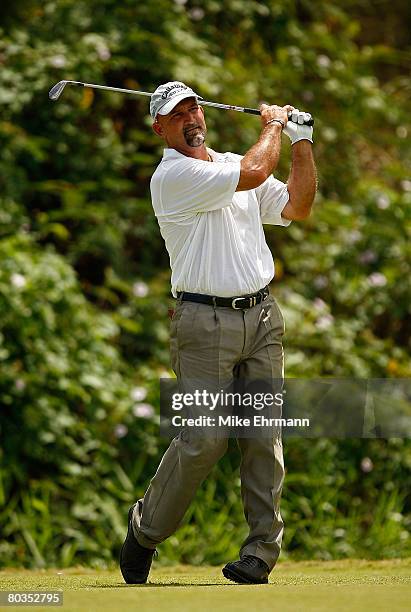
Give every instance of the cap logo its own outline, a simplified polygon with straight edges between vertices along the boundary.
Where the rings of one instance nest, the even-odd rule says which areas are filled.
[[[172,108],[176,105],[181,98],[195,97],[196,99],[200,99],[200,96],[184,83],[180,81],[171,81],[158,86],[154,93],[151,95],[150,106],[150,113],[153,118],[156,118],[157,114],[163,111],[170,112]]]
[[[189,88],[185,86],[180,84],[176,84],[168,87],[167,88],[163,93],[161,97],[163,98],[161,99],[167,99],[170,92],[172,92],[170,96],[171,97],[177,93],[179,93],[175,90],[188,90]]]

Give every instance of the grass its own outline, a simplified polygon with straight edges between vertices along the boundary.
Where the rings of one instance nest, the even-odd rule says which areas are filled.
[[[125,585],[118,570],[102,571],[80,568],[45,570],[20,570],[8,569],[0,572],[0,590],[62,590],[64,595],[63,612],[137,609],[141,612],[149,611],[184,612],[211,610],[217,612],[225,611],[246,612],[277,610],[284,612],[305,610],[328,611],[342,610],[363,612],[367,610],[391,612],[409,609],[411,598],[411,559],[395,559],[383,561],[348,560],[324,562],[280,562],[271,575],[269,585],[237,585],[226,580],[222,575],[220,567],[177,566],[152,570],[149,583],[145,585]],[[8,606],[7,610],[22,609]]]

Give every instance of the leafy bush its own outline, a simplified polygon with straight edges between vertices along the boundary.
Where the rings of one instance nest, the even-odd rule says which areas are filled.
[[[306,2],[239,0],[170,2],[17,0],[0,13],[0,142],[2,153],[0,160],[0,423],[2,436],[0,486],[1,563],[5,565],[108,564],[116,556],[124,534],[127,506],[142,494],[167,443],[157,438],[158,377],[169,373],[168,337],[169,263],[149,199],[149,180],[163,146],[151,131],[147,100],[68,87],[58,103],[49,102],[46,91],[59,79],[73,79],[151,91],[160,82],[176,78],[187,81],[205,98],[254,107],[262,99],[303,108],[315,115],[314,144],[320,188],[312,217],[287,229],[265,228],[278,271],[272,287],[286,318],[286,372],[288,376],[410,377],[409,341],[410,265],[410,141],[409,8],[406,2],[381,0],[378,15],[373,2]],[[286,526],[285,553],[296,557],[389,556],[409,554],[410,480],[410,442],[397,440],[286,440],[285,445],[287,472],[283,503]],[[235,555],[246,530],[240,500],[238,456],[232,449],[200,489],[181,529],[161,547],[163,561],[217,562]],[[259,122],[248,115],[206,109],[210,146],[243,154],[258,138]],[[276,176],[286,181],[290,162],[290,146],[285,142]]]
[[[120,536],[122,516],[114,501],[127,499],[134,487],[118,462],[121,439],[130,427],[133,446],[144,447],[144,464],[157,450],[153,424],[141,429],[141,419],[135,417],[131,374],[114,344],[118,329],[111,317],[97,312],[82,295],[75,274],[63,258],[49,250],[39,249],[26,235],[0,240],[0,256],[2,263],[0,274],[0,356],[1,360],[0,387],[2,448],[1,453],[1,529],[6,542],[1,544],[3,558],[16,564],[26,562],[27,553],[35,565],[54,564],[70,564],[73,559],[87,561],[111,557],[110,533]],[[132,451],[122,445],[123,460]]]

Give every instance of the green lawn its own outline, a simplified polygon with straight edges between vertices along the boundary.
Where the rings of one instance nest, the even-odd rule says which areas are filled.
[[[82,568],[28,571],[11,569],[0,572],[0,590],[62,590],[64,594],[63,608],[64,612],[73,611],[129,610],[178,612],[197,611],[217,612],[230,610],[247,612],[277,610],[282,612],[310,610],[378,611],[390,612],[409,609],[411,598],[411,559],[401,560],[373,561],[352,560],[328,562],[281,562],[271,575],[269,585],[237,585],[226,580],[218,567],[177,566],[168,568],[153,569],[148,585],[125,586],[119,571],[98,571]],[[22,608],[7,607],[8,611]]]

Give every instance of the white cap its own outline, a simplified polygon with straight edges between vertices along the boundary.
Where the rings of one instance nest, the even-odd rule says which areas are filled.
[[[187,98],[193,97],[197,100],[202,99],[199,95],[195,93],[192,89],[183,83],[176,81],[172,81],[158,86],[154,93],[151,95],[150,108],[150,113],[153,119],[156,119],[157,114],[166,115],[171,112],[176,105],[181,101]]]

